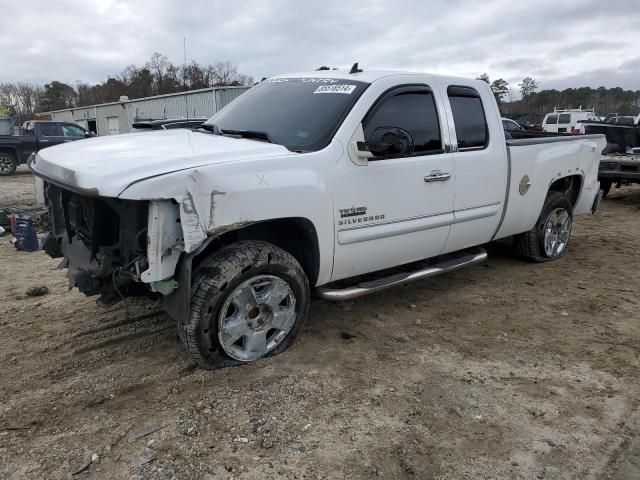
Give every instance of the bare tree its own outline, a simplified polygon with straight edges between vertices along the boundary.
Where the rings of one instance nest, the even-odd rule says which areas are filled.
[[[245,74],[238,74],[237,80],[237,84],[240,86],[250,86],[254,84],[255,83],[253,77],[249,75]]]
[[[151,96],[154,92],[154,80],[153,75],[147,66],[142,67],[138,67],[135,65],[130,65],[124,69],[120,75],[120,79],[127,85],[127,95],[131,98],[138,98]]]
[[[150,70],[154,78],[156,93],[165,93],[165,78],[167,74],[167,70],[170,64],[168,57],[165,55],[155,52],[152,56],[149,62],[147,62],[145,66]]]
[[[98,103],[101,101],[97,97],[95,87],[84,82],[80,82],[76,84],[76,90],[78,94],[77,101],[77,106],[86,106]]]
[[[36,85],[24,82],[18,82],[14,83],[0,83],[0,105],[11,110],[15,117],[20,122],[33,118],[38,110],[43,96],[43,88]]]
[[[237,68],[231,61],[227,60],[225,61],[218,61],[210,66],[214,83],[214,85],[219,86],[231,85],[235,81],[238,74]]]
[[[234,65],[231,61],[227,60],[225,61],[218,61],[208,67],[207,70],[210,75],[211,86],[230,86],[249,85],[253,83],[253,78],[247,75],[239,73],[236,65]]]
[[[254,81],[252,77],[238,71],[238,67],[228,60],[216,62],[210,65],[201,65],[193,61],[184,66],[173,65],[167,56],[156,52],[143,66],[129,65],[118,74],[109,76],[104,82],[93,84],[77,81],[75,87],[58,81],[53,81],[42,87],[26,83],[0,83],[0,108],[8,110],[21,121],[33,118],[36,112],[45,111],[117,101],[123,94],[133,98],[140,98],[160,94],[171,93],[217,86],[230,86],[253,85]]]
[[[182,70],[182,78],[185,86],[188,90],[205,88],[209,86],[208,77],[206,69],[197,64],[194,60],[192,62],[184,66]]]

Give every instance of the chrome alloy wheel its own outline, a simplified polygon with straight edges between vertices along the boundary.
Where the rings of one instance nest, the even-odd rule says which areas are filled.
[[[218,337],[220,345],[227,355],[236,360],[246,362],[252,361],[262,357],[272,350],[288,335],[296,321],[296,298],[288,282],[278,277],[271,275],[259,275],[245,281],[234,290],[223,304],[218,317]]]
[[[13,169],[13,162],[12,158],[2,154],[0,154],[0,174],[6,174],[10,173]]]
[[[572,219],[567,210],[563,208],[558,208],[553,210],[547,219],[545,226],[544,237],[544,247],[547,257],[552,258],[560,256],[566,247],[568,242],[572,227]]]

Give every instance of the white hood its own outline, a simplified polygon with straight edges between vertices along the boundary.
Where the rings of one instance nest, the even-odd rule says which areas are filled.
[[[133,182],[168,173],[191,168],[253,158],[293,155],[289,150],[282,146],[254,140],[233,138],[181,129],[129,134],[75,141],[41,150],[31,166],[35,173],[76,189],[90,191],[98,195],[116,197]]]

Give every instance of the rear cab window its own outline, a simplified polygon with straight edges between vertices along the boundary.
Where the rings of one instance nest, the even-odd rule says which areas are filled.
[[[546,119],[545,124],[549,125],[558,123],[558,115],[548,115]]]
[[[488,126],[482,101],[479,94],[474,88],[463,86],[449,86],[447,92],[452,111],[456,136],[457,139],[458,151],[476,150],[485,149],[488,145],[489,139]]]

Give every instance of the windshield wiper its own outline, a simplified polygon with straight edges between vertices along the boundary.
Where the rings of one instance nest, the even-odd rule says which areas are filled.
[[[233,130],[223,129],[219,132],[224,135],[238,136],[244,138],[262,140],[266,141],[270,143],[273,143],[269,136],[266,132],[259,131],[245,130]]]
[[[205,124],[200,125],[199,129],[200,128],[215,134],[220,134],[216,125],[204,123]]]

